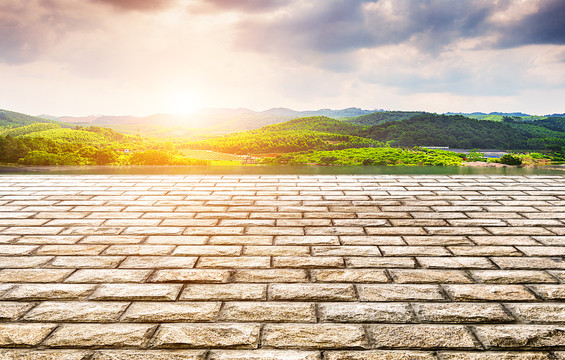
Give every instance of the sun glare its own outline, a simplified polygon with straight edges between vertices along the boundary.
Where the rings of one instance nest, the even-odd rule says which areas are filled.
[[[197,98],[193,94],[183,93],[179,93],[171,96],[168,100],[167,111],[173,114],[186,115],[193,113],[201,107]]]

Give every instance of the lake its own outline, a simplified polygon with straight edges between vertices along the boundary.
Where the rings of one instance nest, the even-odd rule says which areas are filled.
[[[471,167],[467,166],[455,167],[429,166],[312,166],[296,165],[294,166],[73,166],[51,167],[47,166],[33,167],[8,167],[0,168],[0,174],[23,174],[36,175],[40,174],[57,175],[94,175],[98,174],[103,175],[184,175],[273,175],[277,174],[300,175],[368,175],[372,174],[393,175],[565,175],[565,165],[555,165],[539,167],[525,167],[521,168],[513,167]]]

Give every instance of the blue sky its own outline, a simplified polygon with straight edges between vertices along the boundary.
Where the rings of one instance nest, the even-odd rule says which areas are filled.
[[[182,113],[205,107],[244,107],[259,111],[274,107],[289,107],[297,110],[352,107],[443,112],[498,111],[521,111],[536,114],[565,113],[565,0],[553,0],[244,0],[2,0],[0,8],[0,107],[32,114],[77,115],[97,114],[144,115],[161,112]]]

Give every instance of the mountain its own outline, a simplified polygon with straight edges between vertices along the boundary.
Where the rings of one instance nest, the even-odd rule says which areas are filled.
[[[27,125],[35,123],[60,123],[56,121],[44,118],[32,116],[16,112],[9,111],[0,109],[0,126],[13,127]]]
[[[423,112],[413,112],[391,111],[380,111],[347,119],[345,121],[352,124],[366,126],[372,126],[382,124],[387,122],[396,121],[401,121],[410,118],[414,116],[423,114]]]
[[[326,109],[307,111],[297,111],[285,108],[275,108],[259,112],[243,108],[235,109],[215,108],[201,109],[193,114],[185,115],[179,115],[162,113],[143,117],[129,116],[119,116],[97,115],[82,117],[63,116],[57,119],[63,122],[74,124],[87,124],[115,127],[120,128],[124,126],[133,127],[141,125],[152,126],[210,129],[220,132],[226,132],[256,129],[264,126],[283,122],[297,118],[316,116],[326,116],[339,119],[354,117],[371,113],[376,110],[364,110],[357,108],[350,108],[338,110]]]

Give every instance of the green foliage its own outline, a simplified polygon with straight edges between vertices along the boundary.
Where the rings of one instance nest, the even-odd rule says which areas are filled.
[[[487,159],[484,153],[479,152],[477,149],[471,149],[466,155],[466,157],[467,161],[476,162],[476,161],[485,162],[487,161]]]
[[[413,112],[391,111],[387,111],[385,112],[377,112],[348,119],[344,120],[345,121],[352,124],[364,126],[372,126],[382,124],[389,122],[400,121],[408,119],[414,116],[425,114],[422,112]]]
[[[20,140],[8,135],[9,136],[0,136],[0,163],[15,163],[21,158],[27,155],[30,149],[24,142]]]
[[[76,130],[65,128],[61,128],[59,129],[54,129],[34,132],[24,135],[24,137],[39,137],[57,142],[74,142],[86,144],[99,144],[108,142],[106,138],[103,135],[87,131],[80,130]]]
[[[169,152],[161,150],[156,150],[153,149],[140,152],[136,152],[131,155],[128,162],[132,165],[205,165],[209,163],[204,160],[186,158],[175,156]]]
[[[459,115],[452,116],[432,114],[423,114],[403,121],[378,125],[362,130],[358,135],[375,139],[381,141],[393,141],[394,146],[444,146],[452,148],[510,148],[521,149],[526,148],[528,136],[509,125],[498,122],[482,121],[472,119]]]
[[[19,113],[0,109],[0,126],[12,127],[32,124],[35,123],[59,123],[53,120],[45,119],[40,117],[36,117]]]
[[[345,165],[417,165],[452,166],[461,165],[461,158],[456,153],[441,150],[423,149],[404,149],[383,147],[385,148],[353,148],[340,150],[303,152],[287,154],[263,159],[263,164],[322,164]]]
[[[511,154],[505,154],[499,159],[498,160],[499,163],[509,165],[515,165],[519,166],[522,165],[522,159],[519,157],[515,155]]]
[[[62,153],[58,154],[50,153],[43,151],[33,150],[28,153],[25,157],[19,160],[19,163],[25,165],[84,165],[88,162],[86,160],[76,153]]]
[[[62,127],[58,124],[50,123],[41,123],[37,122],[39,123],[35,123],[8,129],[3,131],[0,131],[0,135],[7,136],[11,136],[16,137],[38,132],[55,129],[59,129]]]
[[[328,117],[320,116],[300,118],[277,124],[266,126],[256,130],[254,132],[277,131],[275,132],[286,131],[313,131],[344,134],[355,134],[360,128],[359,126],[351,124],[347,122],[333,119]]]

